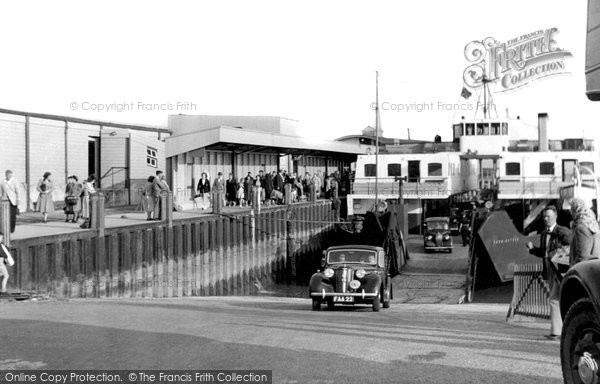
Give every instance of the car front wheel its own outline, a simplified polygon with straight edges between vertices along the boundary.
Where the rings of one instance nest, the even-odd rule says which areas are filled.
[[[561,339],[561,362],[564,381],[567,384],[597,384],[599,381],[598,375],[600,362],[600,329],[599,320],[596,315],[593,305],[590,299],[584,298],[578,300],[571,306],[566,315]]]
[[[318,299],[312,299],[312,310],[315,311],[320,311],[321,307],[321,301]]]
[[[380,299],[379,294],[377,297],[373,299],[372,305],[372,309],[374,312],[378,312],[380,311],[380,307],[381,303],[380,304]]]
[[[392,286],[391,281],[388,277],[388,280],[386,286],[384,290],[382,290],[382,294],[383,308],[388,308],[390,307],[390,303],[392,292]]]

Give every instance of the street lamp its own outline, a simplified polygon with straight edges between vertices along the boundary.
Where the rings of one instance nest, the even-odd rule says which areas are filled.
[[[406,240],[407,232],[407,219],[405,215],[404,204],[403,193],[402,186],[404,182],[407,182],[407,176],[402,177],[400,176],[395,176],[394,181],[398,181],[399,185],[398,212],[401,222],[400,226],[402,234],[402,238]]]

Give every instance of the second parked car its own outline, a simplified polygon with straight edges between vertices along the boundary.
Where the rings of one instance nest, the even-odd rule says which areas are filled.
[[[426,251],[441,250],[445,250],[452,253],[453,245],[453,241],[450,228],[450,221],[448,217],[431,217],[426,219],[425,218],[423,239],[424,241],[424,247]]]

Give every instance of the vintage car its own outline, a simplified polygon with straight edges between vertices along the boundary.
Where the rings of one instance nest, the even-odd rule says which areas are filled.
[[[448,250],[451,254],[453,247],[453,240],[451,234],[448,217],[431,217],[425,219],[423,239],[424,243],[424,247],[426,251],[437,250]]]
[[[563,326],[560,349],[562,370],[565,383],[599,383],[600,349],[600,260],[589,260],[577,264],[568,271],[562,280],[560,294],[560,307],[563,320]]]
[[[361,304],[372,305],[373,311],[379,311],[382,304],[385,309],[389,307],[392,296],[391,278],[388,273],[387,268],[385,251],[380,247],[364,245],[346,245],[331,247],[324,251],[321,265],[323,269],[312,275],[309,285],[309,295],[312,300],[312,309],[316,311],[320,310],[322,302],[326,302],[329,309],[333,309],[336,304],[348,305]]]

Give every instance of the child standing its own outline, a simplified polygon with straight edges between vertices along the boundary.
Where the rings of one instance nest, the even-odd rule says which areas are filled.
[[[244,206],[245,199],[244,186],[244,178],[241,178],[238,184],[237,189],[237,193],[236,197],[237,197],[238,204],[240,207]]]

